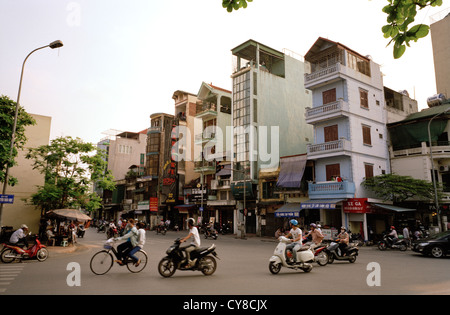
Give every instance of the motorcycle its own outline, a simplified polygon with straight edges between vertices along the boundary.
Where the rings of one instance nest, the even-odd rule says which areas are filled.
[[[214,238],[212,239],[216,240],[218,236],[218,234],[217,230],[213,229],[214,230],[208,229],[206,229],[204,233],[205,239],[207,239],[209,237]]]
[[[85,229],[84,225],[82,225],[80,224],[77,228],[77,237],[82,238],[83,238],[85,233]]]
[[[187,261],[182,248],[180,248],[180,237],[174,241],[174,244],[169,247],[166,252],[167,256],[162,258],[158,265],[158,270],[161,276],[166,277],[171,277],[177,269],[182,270],[201,271],[205,275],[212,275],[215,271],[217,267],[217,263],[215,258],[219,258],[215,250],[217,248],[214,244],[209,247],[204,247],[196,249],[190,252],[190,258],[192,262],[191,266],[186,266]]]
[[[101,224],[97,227],[97,231],[98,233],[102,232],[106,232],[106,224],[104,223],[99,223]]]
[[[162,233],[160,234],[165,235],[167,231],[167,227],[164,225],[158,225],[156,228],[156,232],[157,234]]]
[[[229,224],[222,224],[221,230],[221,234],[223,235],[228,234],[230,233],[231,235],[232,231],[232,230]]]
[[[401,251],[406,251],[407,249],[407,244],[405,240],[401,239],[399,239],[395,241],[388,235],[384,235],[382,240],[378,242],[378,249],[383,251],[384,250],[388,249],[386,248],[398,249]]]
[[[338,260],[347,260],[351,263],[355,262],[358,255],[359,251],[358,247],[354,244],[350,243],[347,248],[345,255],[343,256],[338,243],[332,241],[324,251],[328,254],[328,262],[329,264],[333,263],[335,259]]]
[[[106,234],[107,234],[107,239],[113,238],[118,236],[119,234],[119,232],[116,226],[114,225],[109,227]]]
[[[10,263],[16,259],[20,261],[24,259],[29,259],[36,258],[38,261],[43,262],[49,257],[49,253],[45,245],[41,244],[38,238],[38,235],[33,235],[35,243],[31,248],[24,249],[19,246],[13,245],[8,243],[4,243],[2,252],[0,254],[0,258],[3,263]]]
[[[283,236],[279,237],[279,243],[275,249],[273,255],[269,260],[269,269],[272,274],[278,274],[282,267],[298,270],[296,269],[300,269],[306,272],[310,272],[313,267],[311,263],[314,261],[314,253],[311,251],[309,246],[302,246],[295,254],[290,250],[287,251],[287,258],[286,255],[286,247],[288,243],[292,243],[290,239]],[[293,261],[293,255],[296,254],[296,262]]]
[[[326,251],[324,250],[328,247],[324,245],[321,245],[315,248],[311,248],[312,251],[314,255],[314,259],[320,266],[324,266],[328,264],[329,257]]]

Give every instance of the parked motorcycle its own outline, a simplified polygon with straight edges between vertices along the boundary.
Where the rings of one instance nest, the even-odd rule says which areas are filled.
[[[405,240],[403,239],[398,239],[394,242],[393,238],[386,234],[385,234],[382,239],[378,244],[378,249],[382,251],[388,249],[386,248],[398,249],[401,251],[406,251],[407,249],[407,244]]]
[[[350,243],[347,248],[345,255],[343,255],[339,247],[339,244],[335,242],[331,242],[329,246],[325,249],[324,250],[328,255],[328,262],[329,264],[333,263],[335,259],[338,260],[347,260],[351,263],[355,262],[358,255],[359,251],[358,247],[354,244]]]
[[[215,271],[217,267],[217,263],[214,257],[219,258],[215,250],[216,246],[214,244],[209,247],[204,247],[196,249],[190,252],[190,258],[192,262],[191,266],[186,266],[187,263],[185,253],[183,248],[180,248],[180,237],[174,241],[174,244],[169,247],[166,252],[167,256],[162,258],[158,265],[158,270],[161,276],[166,277],[171,277],[177,269],[184,271],[184,270],[201,271],[205,275],[212,275]]]
[[[303,246],[295,253],[289,250],[288,250],[286,258],[286,248],[287,244],[291,243],[291,239],[282,236],[278,239],[279,243],[275,249],[273,255],[269,260],[269,269],[272,274],[278,274],[282,267],[298,270],[299,268],[305,272],[310,272],[313,267],[311,263],[314,261],[314,253],[311,251],[309,246]],[[296,261],[294,264],[293,257],[294,254],[296,254]]]
[[[230,225],[228,224],[222,224],[221,230],[221,234],[223,235],[228,234],[232,234],[232,230]]]
[[[13,245],[8,243],[4,243],[2,252],[0,254],[0,258],[3,263],[10,263],[17,259],[20,261],[24,259],[30,259],[35,258],[40,262],[44,261],[49,257],[49,253],[45,245],[41,244],[38,238],[38,235],[33,235],[35,243],[31,248],[24,249],[19,246]]]

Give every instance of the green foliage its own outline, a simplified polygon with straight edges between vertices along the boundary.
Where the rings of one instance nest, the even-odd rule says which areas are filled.
[[[393,42],[393,55],[396,60],[404,54],[406,46],[410,47],[410,41],[418,42],[418,39],[428,36],[429,30],[429,26],[424,24],[418,24],[410,27],[410,25],[415,19],[417,12],[417,8],[422,9],[429,6],[433,7],[442,5],[442,0],[388,0],[389,4],[381,10],[388,15],[387,20],[388,24],[382,27],[383,36],[386,38],[391,38],[388,46]]]
[[[106,170],[105,151],[96,149],[98,148],[90,143],[85,143],[79,138],[74,139],[71,137],[61,137],[51,141],[51,145],[44,145],[37,148],[30,149],[26,157],[33,160],[33,168],[38,170],[45,175],[45,185],[39,187],[38,192],[32,195],[31,199],[31,203],[41,208],[43,213],[52,209],[81,207],[91,211],[97,209],[101,206],[101,200],[96,194],[91,192],[91,187],[94,182],[100,188],[111,190],[115,188],[114,180],[111,172]]]
[[[409,176],[402,176],[394,174],[385,174],[365,179],[362,184],[365,188],[370,190],[385,201],[389,200],[395,202],[401,202],[413,197],[429,199],[434,199],[434,188],[433,183],[425,180],[415,179]],[[438,198],[442,198],[442,190],[439,186],[438,193]]]
[[[19,150],[23,149],[27,139],[25,133],[25,127],[37,124],[33,117],[26,112],[23,107],[19,106],[18,114],[15,137],[15,143],[12,156],[10,155],[12,132],[14,121],[15,111],[17,103],[11,100],[6,96],[2,95],[0,98],[0,182],[4,183],[5,179],[6,166],[10,168],[17,164],[15,161]],[[17,184],[17,178],[8,175],[8,183],[11,187]]]
[[[227,11],[231,13],[233,10],[237,10],[240,8],[246,8],[247,6],[247,2],[251,2],[254,0],[222,0],[222,6],[227,9]]]

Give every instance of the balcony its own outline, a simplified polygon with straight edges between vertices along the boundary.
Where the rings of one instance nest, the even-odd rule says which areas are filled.
[[[311,124],[327,120],[336,118],[342,116],[348,116],[349,110],[349,106],[348,102],[347,102],[342,99],[337,100],[337,101],[330,103],[317,107],[311,108],[307,108],[305,115],[306,123]]]
[[[339,63],[335,63],[334,65],[329,66],[325,68],[320,69],[309,74],[304,74],[305,84],[305,88],[308,89],[325,84],[329,84],[332,81],[339,78],[341,72],[345,67]]]
[[[348,198],[353,198],[355,193],[355,183],[346,181],[341,182],[331,181],[323,182],[316,183],[308,182],[308,192],[310,199]]]
[[[194,172],[198,173],[209,174],[214,174],[216,171],[216,162],[214,161],[208,161],[204,160],[206,161],[195,161],[194,164]]]
[[[203,135],[203,133],[196,135],[195,134],[194,143],[195,144],[197,145],[209,142],[216,142],[215,133],[216,132],[212,132],[208,134],[207,133],[209,132],[205,132],[206,134],[207,135]]]
[[[327,142],[318,144],[311,144],[307,145],[307,152],[308,158],[315,159],[334,156],[345,155],[349,155],[351,150],[351,143],[348,139],[341,138],[341,139],[334,141]]]
[[[213,103],[209,102],[201,102],[201,108],[197,113],[195,117],[198,118],[200,118],[204,120],[211,119],[217,117],[217,105]]]

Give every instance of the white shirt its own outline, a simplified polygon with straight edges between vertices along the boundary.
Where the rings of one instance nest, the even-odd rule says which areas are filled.
[[[200,247],[200,239],[198,229],[196,227],[192,227],[189,232],[191,233],[194,238],[193,242],[191,243],[198,247]]]
[[[20,240],[19,239],[26,237],[26,233],[25,235],[23,231],[21,228],[17,230],[11,235],[10,240],[11,243],[16,243]]]
[[[301,244],[302,240],[301,241],[302,231],[300,228],[292,228],[290,231],[290,233],[293,239],[294,240],[298,239],[300,236],[300,240],[294,242],[292,243]]]
[[[138,232],[139,233],[137,242],[137,246],[138,246],[142,249],[145,243],[145,237],[146,233],[144,229],[139,229]]]

